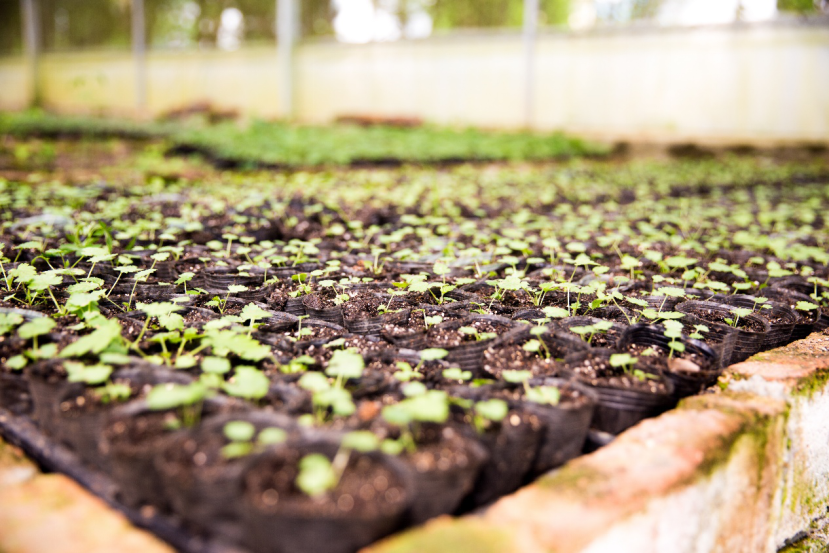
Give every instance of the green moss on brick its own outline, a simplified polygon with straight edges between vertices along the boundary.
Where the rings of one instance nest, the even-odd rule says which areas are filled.
[[[817,370],[810,376],[799,380],[797,384],[792,391],[792,395],[810,398],[816,393],[823,392],[829,385],[829,369],[822,368]]]
[[[545,490],[552,490],[565,491],[577,493],[584,497],[590,494],[591,490],[595,492],[602,487],[594,485],[599,482],[603,482],[609,479],[607,475],[593,468],[577,462],[561,469],[545,475],[537,480],[534,485]]]
[[[371,548],[372,553],[503,553],[513,550],[512,532],[502,527],[494,527],[480,519],[462,519],[455,521],[451,524],[435,524],[403,533],[377,545]]]

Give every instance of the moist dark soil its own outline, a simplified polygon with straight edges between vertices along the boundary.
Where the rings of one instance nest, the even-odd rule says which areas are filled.
[[[287,335],[301,342],[321,340],[339,337],[343,332],[332,328],[319,326],[305,325]]]
[[[524,350],[522,344],[509,344],[488,348],[483,355],[483,371],[499,379],[505,370],[530,370],[533,376],[558,376],[563,366],[560,362],[553,358],[546,358],[538,353]]]
[[[359,292],[353,295],[349,301],[345,302],[342,306],[344,319],[349,320],[357,320],[377,317],[381,314],[378,309],[382,305],[386,304],[375,294],[368,292]]]
[[[626,351],[637,357],[644,356],[664,369],[682,372],[693,372],[708,371],[714,368],[711,360],[701,355],[689,351],[681,352],[674,352],[672,356],[667,352],[660,348],[636,344],[631,344],[627,346]],[[694,370],[693,366],[681,363],[669,362],[669,359],[682,359],[688,361],[698,368]]]
[[[451,329],[434,327],[428,331],[428,339],[430,346],[439,348],[454,347],[467,343],[479,341],[476,335],[466,334],[456,329]],[[480,320],[475,320],[464,326],[469,326],[475,328],[479,334],[490,333],[501,335],[509,329],[509,325]]]
[[[559,406],[575,409],[583,406],[592,401],[589,397],[577,390],[566,386],[559,387],[560,397]],[[522,401],[525,397],[525,388],[522,386],[513,386],[508,388],[494,389],[488,393],[489,397],[497,398],[509,401]]]
[[[732,326],[724,320],[727,318],[738,319],[736,328],[750,332],[760,333],[764,332],[764,326],[760,323],[751,319],[741,317],[739,318],[732,314],[728,315],[708,309],[694,310],[693,314],[709,322]]]
[[[352,456],[336,487],[332,490],[316,498],[311,498],[299,489],[295,483],[298,472],[297,466],[304,453],[298,450],[281,450],[279,456],[259,465],[246,475],[247,494],[256,507],[265,512],[285,512],[307,517],[324,517],[333,518],[349,516],[354,517],[376,518],[389,511],[395,510],[406,497],[403,485],[397,476],[384,466],[364,456]]]
[[[667,394],[667,388],[661,378],[653,379],[646,378],[641,380],[627,373],[620,367],[612,367],[607,359],[599,357],[588,357],[578,364],[568,366],[581,379],[593,386],[636,390],[658,394]],[[641,368],[647,373],[648,371],[638,365],[633,368]]]

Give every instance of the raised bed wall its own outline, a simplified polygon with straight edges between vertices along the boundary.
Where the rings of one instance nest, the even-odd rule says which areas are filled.
[[[829,24],[782,23],[667,30],[652,29],[540,35],[537,48],[534,126],[545,129],[559,129],[601,139],[645,141],[683,141],[764,143],[780,141],[829,141]],[[326,122],[344,114],[417,117],[436,123],[511,128],[525,125],[525,66],[521,35],[510,32],[441,35],[427,40],[363,45],[344,45],[331,42],[304,42],[295,50],[295,118],[307,122]],[[276,49],[269,46],[236,51],[152,52],[148,58],[148,108],[151,116],[204,100],[249,116],[284,117],[280,101]],[[135,104],[134,64],[128,52],[44,54],[40,82],[45,105],[59,111],[134,114]],[[26,67],[19,58],[0,58],[0,109],[22,109],[30,97]]]

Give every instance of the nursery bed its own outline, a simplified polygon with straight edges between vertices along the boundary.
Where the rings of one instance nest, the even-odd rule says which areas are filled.
[[[60,181],[0,181],[2,262],[0,309],[0,426],[4,435],[48,469],[65,473],[182,551],[351,551],[442,514],[461,514],[480,509],[642,421],[716,385],[724,367],[826,328],[829,300],[825,167],[730,159],[651,166],[582,165],[275,174],[209,174],[193,184],[186,179],[70,186]]]

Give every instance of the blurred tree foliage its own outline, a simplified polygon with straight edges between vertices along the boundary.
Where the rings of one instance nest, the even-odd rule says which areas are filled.
[[[19,0],[0,0],[0,53],[18,53],[22,51],[22,40],[23,42],[20,4]]]
[[[777,6],[779,10],[784,11],[802,13],[810,13],[818,11],[818,8],[814,0],[777,0]]]

